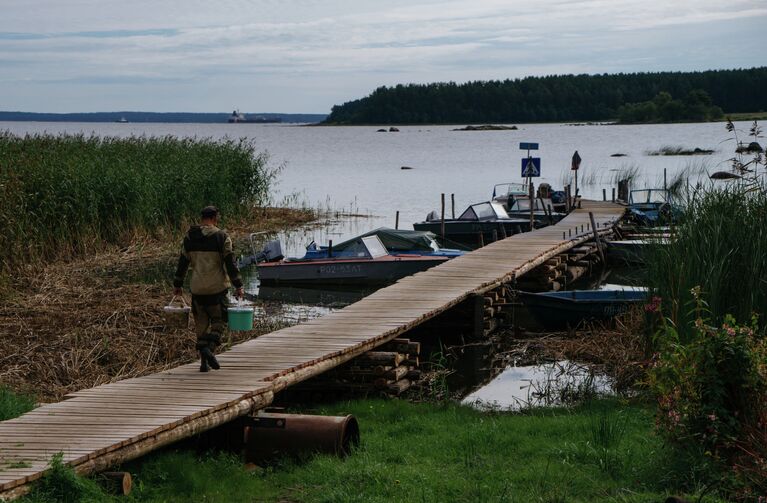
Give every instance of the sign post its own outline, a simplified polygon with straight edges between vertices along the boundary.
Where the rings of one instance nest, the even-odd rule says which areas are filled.
[[[573,198],[574,198],[574,203],[577,198],[578,194],[578,171],[582,160],[578,153],[577,149],[573,154],[571,164],[571,168],[574,172],[574,190],[575,190]]]
[[[520,142],[520,150],[527,150],[527,157],[522,159],[522,170],[521,174],[524,179],[525,177],[528,188],[528,192],[530,211],[530,230],[534,230],[534,188],[532,182],[532,177],[540,177],[541,169],[541,159],[537,158],[531,157],[530,152],[532,150],[538,150],[540,144],[529,142]]]

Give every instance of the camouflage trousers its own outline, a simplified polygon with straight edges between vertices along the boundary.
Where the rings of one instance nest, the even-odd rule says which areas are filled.
[[[219,296],[201,296],[198,298],[193,295],[192,302],[192,311],[195,323],[196,343],[196,349],[200,350],[207,347],[212,351],[221,343],[226,329],[225,297],[226,293]]]

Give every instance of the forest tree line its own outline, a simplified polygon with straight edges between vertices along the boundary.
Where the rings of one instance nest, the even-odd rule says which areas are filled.
[[[699,72],[672,72],[588,75],[564,75],[488,81],[476,81],[459,84],[453,82],[425,84],[413,84],[379,87],[367,97],[334,106],[325,123],[332,124],[432,124],[588,121],[612,120],[618,118],[622,107],[626,113],[629,106],[670,98],[669,115],[678,108],[675,97],[683,104],[688,97],[703,99],[712,107],[717,106],[727,113],[767,111],[767,66],[749,69],[715,70]],[[688,120],[673,118],[669,120]]]

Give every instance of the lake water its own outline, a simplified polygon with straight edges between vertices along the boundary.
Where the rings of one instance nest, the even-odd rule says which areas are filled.
[[[570,160],[575,149],[583,159],[579,176],[583,196],[602,199],[602,188],[607,188],[608,198],[618,172],[635,167],[639,170],[640,180],[635,186],[662,186],[664,167],[670,181],[686,170],[695,172],[727,169],[726,159],[732,156],[734,142],[722,123],[617,126],[548,124],[520,125],[514,131],[453,131],[457,126],[402,126],[399,132],[380,133],[377,126],[333,127],[311,127],[282,124],[157,124],[0,122],[0,129],[15,133],[62,132],[120,136],[139,135],[163,135],[209,137],[247,137],[254,141],[258,149],[269,151],[273,167],[282,167],[273,196],[275,204],[286,199],[310,206],[370,215],[362,219],[349,219],[306,232],[287,246],[289,252],[297,253],[314,238],[323,243],[332,238],[336,242],[379,226],[394,226],[395,212],[400,210],[400,227],[410,229],[413,222],[423,220],[428,212],[440,209],[440,193],[447,193],[447,214],[450,215],[450,194],[455,194],[456,212],[461,212],[468,204],[490,199],[494,183],[521,181],[521,159],[527,153],[518,149],[520,142],[538,142],[541,149],[533,154],[541,158],[542,176],[535,183],[546,182],[558,189],[571,180]],[[679,157],[646,155],[664,146],[677,146],[715,150],[714,154]],[[739,123],[740,129],[747,130],[749,123]],[[625,157],[610,157],[614,154],[625,154]],[[413,170],[401,170],[407,165]]]
[[[589,396],[606,396],[614,393],[609,379],[604,375],[596,372],[590,366],[565,360],[533,366],[509,366],[491,381],[463,398],[462,403],[484,410],[517,410],[533,407],[565,405],[580,401]]]

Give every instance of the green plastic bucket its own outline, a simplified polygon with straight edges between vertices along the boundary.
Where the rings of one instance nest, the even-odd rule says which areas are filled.
[[[253,329],[254,311],[253,306],[232,306],[227,308],[228,324],[229,331],[245,331]]]

